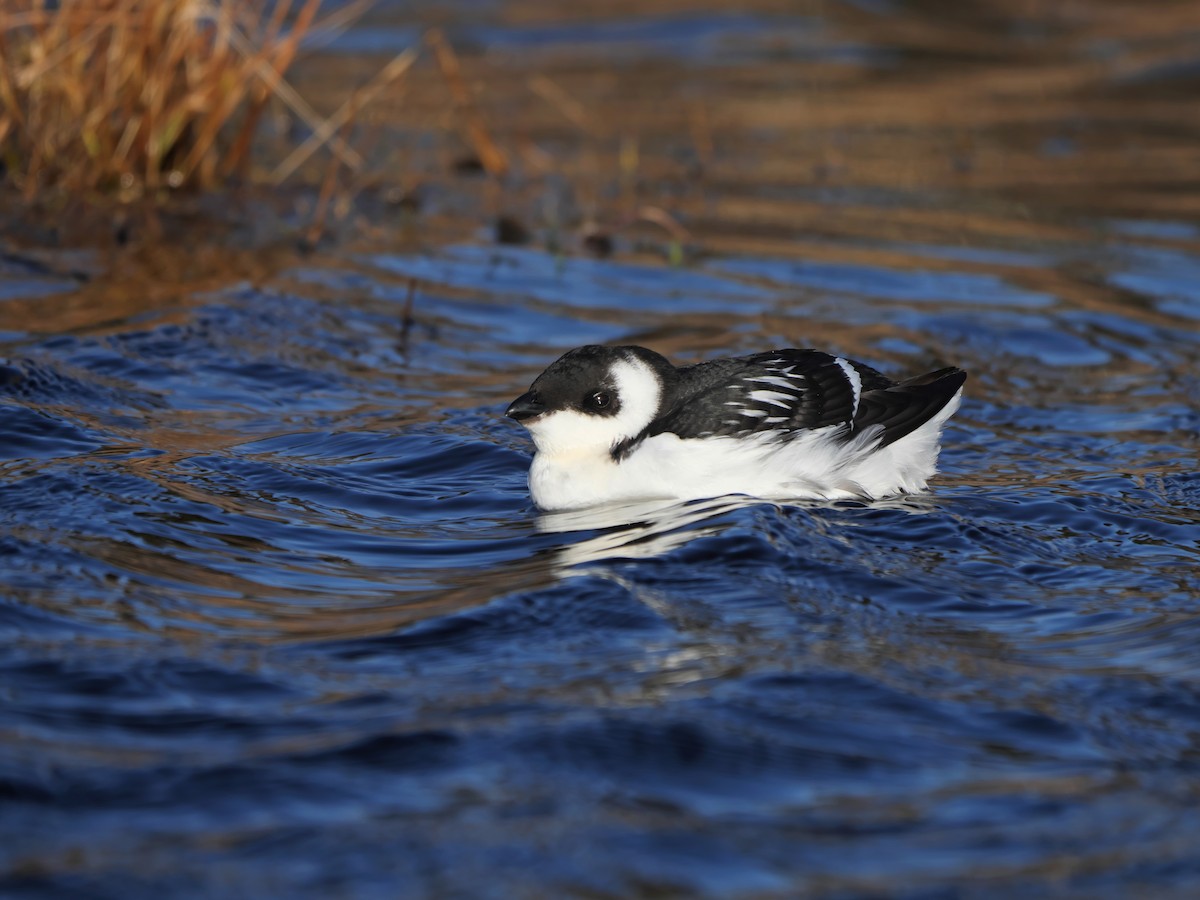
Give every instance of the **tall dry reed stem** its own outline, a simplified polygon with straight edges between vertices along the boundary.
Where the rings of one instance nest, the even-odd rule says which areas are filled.
[[[245,171],[254,132],[266,102],[275,94],[317,12],[321,0],[63,0],[5,0],[0,5],[0,160],[3,174],[32,199],[48,188],[72,194],[100,192],[128,199],[157,195],[170,188],[211,189],[232,174]]]

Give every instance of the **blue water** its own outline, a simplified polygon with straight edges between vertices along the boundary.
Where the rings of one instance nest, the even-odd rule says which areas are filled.
[[[0,895],[15,897],[833,897],[1192,896],[1200,892],[1200,328],[1200,248],[1194,223],[1097,217],[1050,231],[1023,209],[995,232],[939,242],[931,232],[811,241],[820,258],[755,249],[698,254],[682,267],[626,254],[604,261],[469,241],[409,250],[340,247],[253,282],[139,299],[139,286],[102,291],[10,258],[0,272]],[[595,341],[643,342],[681,362],[783,346],[816,346],[862,359],[897,377],[955,363],[970,371],[965,402],[945,432],[942,471],[927,494],[884,502],[780,505],[729,499],[539,516],[525,490],[530,442],[501,411],[564,349]],[[906,213],[892,198],[873,211],[883,224]]]
[[[678,271],[663,266],[556,260],[539,252],[458,246],[421,256],[381,255],[347,269],[298,267],[259,289],[236,288],[60,335],[9,335],[2,381],[2,769],[5,893],[55,891],[88,896],[406,894],[507,896],[531,892],[786,893],[824,884],[846,895],[995,882],[1006,892],[1066,882],[1086,895],[1122,884],[1200,886],[1191,835],[1200,827],[1200,711],[1196,331],[1174,313],[1175,289],[1101,312],[1001,288],[1005,276],[947,281],[966,297],[908,304],[906,283],[933,284],[920,269],[812,281],[810,267],[763,259],[723,260]],[[526,496],[527,439],[500,411],[561,348],[595,339],[684,343],[715,298],[723,298],[727,353],[785,344],[852,347],[897,374],[954,360],[972,371],[967,402],[946,432],[942,475],[930,494],[882,504],[716,504],[539,518]],[[1156,286],[1164,259],[1130,244],[1106,277],[1114,284]],[[409,273],[421,275],[415,326],[400,334]]]

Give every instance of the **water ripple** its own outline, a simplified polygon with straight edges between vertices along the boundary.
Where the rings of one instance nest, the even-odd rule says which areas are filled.
[[[720,249],[738,204],[776,203],[779,218],[691,266],[581,259],[529,248],[380,242],[372,249],[316,254],[252,283],[165,298],[151,307],[74,318],[71,295],[53,308],[70,323],[52,335],[39,304],[81,287],[9,267],[0,279],[0,892],[6,896],[1044,896],[1191,896],[1200,882],[1193,844],[1200,821],[1200,639],[1196,229],[1176,217],[1042,221],[1022,206],[938,212],[916,202],[908,170],[856,187],[764,174],[739,192],[718,143],[686,225]],[[971,371],[964,405],[946,430],[940,473],[928,494],[873,503],[762,503],[740,496],[543,515],[531,506],[526,483],[531,444],[502,410],[543,366],[569,346],[595,341],[643,341],[682,361],[785,344],[828,346],[900,375],[956,363]],[[665,40],[661,21],[600,30],[651,46],[709,48],[720,17]],[[1072,128],[1030,138],[1037,165],[1083,165],[1092,140]],[[931,79],[953,42],[936,50],[876,48],[871,70],[916,65]],[[726,61],[763,31],[761,19],[741,14]],[[755,120],[753,97],[735,111],[766,136],[786,109]],[[892,21],[900,5],[861,2],[854,17]],[[790,35],[773,58],[794,94]],[[975,170],[920,150],[967,185]],[[1083,43],[1055,55],[1095,66]],[[872,120],[895,105],[890,93],[868,106]],[[1023,39],[1022,64],[1043,44]],[[857,68],[829,82],[863,82]]]

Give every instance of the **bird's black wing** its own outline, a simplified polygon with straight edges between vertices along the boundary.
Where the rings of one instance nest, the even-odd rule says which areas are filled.
[[[890,388],[894,383],[868,366],[815,350],[786,349],[733,359],[716,360],[680,369],[679,377],[663,413],[647,429],[643,437],[669,432],[685,439],[719,436],[744,436],[772,431],[784,438],[791,432],[851,423],[859,409],[859,399],[864,390],[878,391]]]
[[[967,374],[962,370],[952,366],[931,373],[872,390],[863,390],[853,422],[853,429],[856,433],[872,426],[882,426],[882,437],[878,447],[884,447],[908,435],[931,419],[948,404],[965,382]]]

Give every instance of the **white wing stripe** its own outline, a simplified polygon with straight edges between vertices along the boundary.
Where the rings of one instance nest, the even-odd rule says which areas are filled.
[[[850,419],[852,419],[856,416],[862,391],[862,384],[860,375],[855,369],[846,359],[838,357],[835,361],[845,374],[851,386],[853,394],[853,407]]]
[[[790,379],[786,377],[778,376],[757,376],[746,379],[749,382],[762,383],[777,387],[794,390],[799,386],[795,383],[798,379]]]
[[[773,391],[763,390],[754,390],[749,395],[749,400],[761,403],[767,403],[787,409],[791,409],[796,400],[794,396]]]

